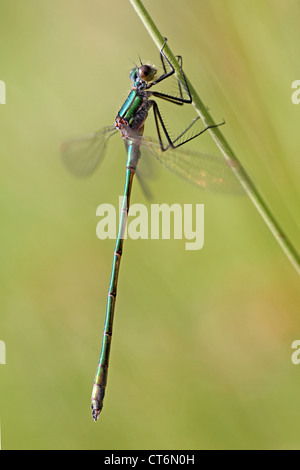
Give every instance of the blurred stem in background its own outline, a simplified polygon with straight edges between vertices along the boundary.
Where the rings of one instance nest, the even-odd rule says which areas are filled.
[[[262,198],[254,184],[238,160],[230,146],[217,126],[209,130],[214,140],[243,187],[275,238],[294,267],[300,276],[300,257],[296,250],[284,233]],[[141,0],[130,0],[130,1],[158,48],[161,49],[164,42],[164,38],[159,31],[144,6]],[[192,98],[194,107],[206,126],[213,126],[215,123],[195,90],[185,74],[188,85]],[[177,77],[183,87],[185,87],[184,80],[180,71],[180,67],[175,57],[167,44],[165,44],[164,52],[173,66],[175,70]]]

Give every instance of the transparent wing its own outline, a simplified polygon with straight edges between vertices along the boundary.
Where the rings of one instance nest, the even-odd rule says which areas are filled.
[[[154,199],[149,183],[155,179],[157,175],[157,171],[153,157],[151,152],[147,150],[146,146],[141,146],[141,157],[138,163],[136,171],[136,176],[139,182],[139,184],[146,199],[151,203]]]
[[[146,199],[147,200],[151,202],[153,199],[153,195],[149,187],[149,186],[145,180],[140,174],[140,173],[137,168],[136,175],[137,179],[139,183],[141,189]]]
[[[223,158],[185,149],[169,149],[163,152],[160,147],[159,143],[149,138],[141,138],[140,141],[141,148],[145,147],[149,151],[169,170],[184,179],[195,184],[201,188],[216,192],[231,193],[242,193],[243,190],[230,165]]]
[[[116,128],[109,126],[111,127],[104,127],[94,133],[92,133],[83,137],[71,140],[63,143],[61,149],[62,158],[63,162],[69,171],[71,171],[74,175],[83,177],[91,175],[93,173],[104,157],[107,146],[108,140],[113,134],[117,133]]]

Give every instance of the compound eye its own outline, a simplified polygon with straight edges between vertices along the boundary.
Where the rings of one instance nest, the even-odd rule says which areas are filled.
[[[139,77],[143,80],[149,82],[147,81],[152,81],[157,71],[156,71],[155,67],[152,67],[148,65],[142,65],[138,70]]]
[[[131,70],[129,75],[131,80],[134,82],[136,81],[139,75],[139,71],[138,67],[136,67]]]

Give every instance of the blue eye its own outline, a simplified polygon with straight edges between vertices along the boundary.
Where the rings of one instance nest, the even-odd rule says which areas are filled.
[[[133,68],[130,72],[129,77],[130,75],[130,78],[133,82],[136,81],[139,76],[138,71],[139,71],[138,67]]]

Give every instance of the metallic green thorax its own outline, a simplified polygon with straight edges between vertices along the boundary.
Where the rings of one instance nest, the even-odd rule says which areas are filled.
[[[138,94],[137,90],[133,89],[130,93],[128,97],[118,114],[120,118],[126,119],[129,125],[131,124],[132,120],[135,116],[140,107],[141,107],[143,100]]]

